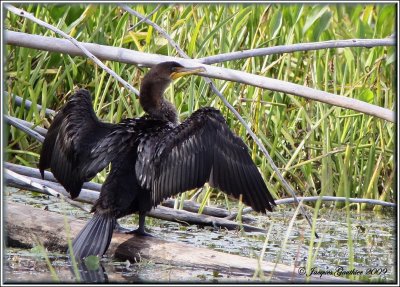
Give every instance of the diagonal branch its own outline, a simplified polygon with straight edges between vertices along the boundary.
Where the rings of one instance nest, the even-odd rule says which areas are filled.
[[[298,96],[332,105],[341,107],[377,117],[391,122],[395,122],[395,113],[389,109],[384,108],[355,99],[337,95],[288,82],[248,73],[231,69],[207,65],[201,65],[207,70],[201,75],[224,80],[237,82],[270,90]],[[89,51],[98,57],[105,60],[111,60],[131,64],[140,64],[146,66],[152,66],[165,61],[175,61],[187,66],[200,65],[197,60],[177,58],[175,57],[144,53],[127,49],[90,43],[79,43],[86,47]],[[6,44],[38,49],[79,56],[85,55],[82,51],[67,40],[4,30],[4,35]]]
[[[40,25],[49,29],[65,38],[78,48],[88,57],[92,60],[99,66],[115,78],[123,85],[134,94],[139,95],[139,91],[133,87],[128,83],[124,80],[117,74],[105,65],[94,55],[83,45],[78,41],[64,32],[53,26],[35,17],[31,14],[25,11],[8,4],[4,5],[4,7],[11,12],[15,14],[28,19]]]
[[[147,19],[148,19],[156,12],[161,8],[161,4],[158,4],[156,8],[151,12],[143,19],[142,18],[139,22],[134,25],[130,27],[129,27],[128,31],[131,31],[132,30],[142,23]]]
[[[33,137],[37,140],[42,143],[44,142],[44,136],[42,135],[38,132],[32,129],[23,123],[21,123],[18,119],[11,117],[7,115],[4,115],[4,118],[7,123],[23,131],[27,134]]]
[[[33,130],[43,136],[44,138],[47,133],[47,129],[43,128],[39,126],[35,126],[35,124],[31,123],[21,119],[7,115],[4,115],[5,119],[6,117],[6,122],[11,125],[22,130],[39,141],[41,141],[41,138],[36,136],[33,134],[28,132],[24,129],[19,126],[21,125],[14,125],[14,123],[17,123],[22,125],[26,127],[31,130]]]
[[[22,106],[23,102],[24,103],[24,107],[29,110],[31,108],[32,104],[32,103],[30,100],[26,99],[25,100],[21,97],[16,95],[12,95],[12,97],[15,102],[18,106]],[[51,109],[46,108],[45,111],[45,115],[49,116],[55,114],[55,111]],[[42,106],[38,104],[36,104],[36,108],[39,110],[42,110]],[[4,91],[4,95],[7,97],[9,96],[8,92]]]
[[[223,102],[242,124],[266,157],[269,163],[277,175],[283,185],[289,193],[294,199],[311,228],[312,228],[312,224],[310,219],[303,206],[299,201],[293,189],[286,181],[282,175],[273,161],[265,147],[259,139],[250,128],[241,116],[235,109],[226,99],[216,87],[212,81],[208,77],[204,77],[205,80],[210,86],[213,91]],[[181,56],[187,59],[190,58],[168,34],[161,27],[149,20],[144,18],[144,16],[133,10],[126,5],[122,5],[121,7],[130,13],[142,19],[150,25],[165,37],[169,42],[178,52]],[[317,232],[316,237],[318,238]]]

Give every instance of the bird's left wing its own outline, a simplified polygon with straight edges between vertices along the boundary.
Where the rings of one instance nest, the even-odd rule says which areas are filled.
[[[260,173],[250,157],[247,147],[242,140],[231,132],[220,112],[212,108],[202,108],[197,111],[180,125],[161,135],[149,136],[140,143],[138,149],[138,160],[136,164],[136,174],[142,187],[150,190],[154,207],[164,199],[173,195],[195,188],[202,187],[207,181],[211,185],[237,198],[241,196],[244,203],[251,206],[257,211],[272,210],[272,205],[276,205],[266,186]]]
[[[53,122],[50,127],[44,141],[42,150],[40,155],[39,166],[40,171],[43,177],[45,169],[50,168],[52,172],[57,179],[71,195],[72,199],[79,195],[83,183],[92,179],[97,173],[103,169],[118,156],[122,158],[127,151],[133,146],[136,135],[135,130],[135,119],[118,124],[102,123],[97,117],[93,109],[91,101],[91,97],[88,91],[81,89],[71,96],[67,102],[55,117]]]

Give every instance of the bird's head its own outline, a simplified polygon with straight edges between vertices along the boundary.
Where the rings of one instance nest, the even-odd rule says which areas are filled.
[[[185,67],[178,63],[173,61],[163,62],[154,66],[145,76],[142,81],[139,100],[144,110],[155,117],[164,118],[166,114],[168,121],[177,115],[171,116],[167,115],[175,113],[175,108],[163,98],[164,91],[173,80],[180,78],[180,77],[197,73],[205,72],[204,67]]]
[[[173,80],[180,78],[180,77],[197,73],[205,72],[205,69],[202,67],[185,67],[178,63],[173,61],[163,62],[154,66],[145,77],[143,80],[143,82],[152,80],[157,81],[164,81],[165,83],[169,83]]]

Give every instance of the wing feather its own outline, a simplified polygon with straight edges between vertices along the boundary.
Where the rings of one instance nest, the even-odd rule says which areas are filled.
[[[107,166],[115,157],[123,152],[127,152],[132,145],[127,144],[131,141],[133,133],[131,130],[135,128],[126,124],[112,124],[100,122],[94,112],[91,102],[91,97],[88,91],[81,89],[71,96],[67,102],[57,114],[45,138],[39,161],[39,167],[42,177],[45,169],[50,168],[55,177],[74,198],[79,195],[83,183],[93,178],[96,174]]]
[[[139,156],[136,165],[136,174],[142,187],[147,187],[150,191],[154,207],[166,198],[184,191],[203,186],[207,181],[211,185],[236,198],[243,197],[243,201],[257,211],[273,210],[271,206],[275,205],[274,201],[268,190],[260,173],[250,157],[247,147],[242,140],[231,132],[222,115],[218,110],[211,108],[204,108],[197,111],[181,124],[162,133],[154,134],[152,144],[144,156]],[[147,163],[150,167],[144,167]]]

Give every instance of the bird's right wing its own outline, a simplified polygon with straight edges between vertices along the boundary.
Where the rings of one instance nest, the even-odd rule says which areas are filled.
[[[253,207],[254,210],[264,212],[271,209],[275,203],[265,184],[264,180],[251,158],[247,147],[242,140],[231,132],[220,112],[212,108],[202,108],[194,113],[180,125],[169,130],[161,136],[156,135],[143,138],[138,148],[138,159],[136,165],[136,174],[143,188],[150,190],[154,206],[166,198],[191,189],[203,186],[207,182],[212,186],[218,188],[226,193],[238,198],[242,197],[243,202]]]
[[[91,97],[88,91],[81,89],[74,94],[57,114],[45,138],[40,156],[39,167],[43,177],[44,170],[50,168],[55,177],[74,198],[78,196],[84,182],[88,181],[104,168],[117,156],[130,147],[123,141],[130,141],[133,133],[129,132],[126,126],[100,122],[94,112],[91,102]]]

